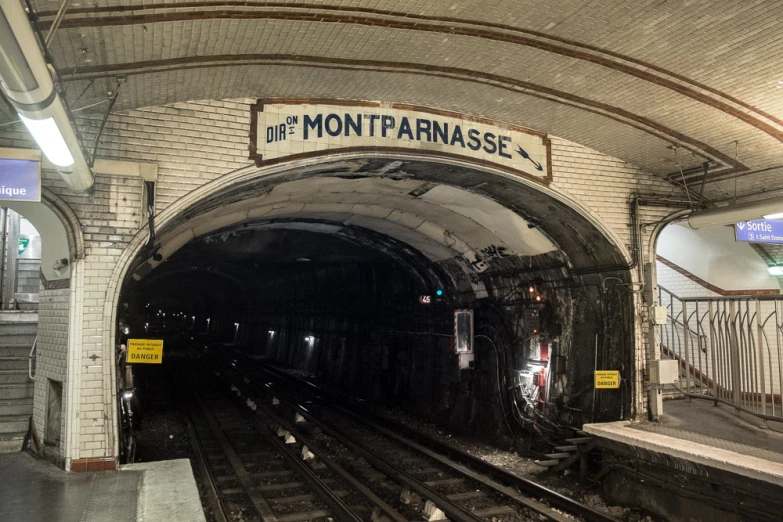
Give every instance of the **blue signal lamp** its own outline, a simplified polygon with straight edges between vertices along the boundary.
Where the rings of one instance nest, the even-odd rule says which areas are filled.
[[[437,296],[441,296],[443,295],[443,291],[442,289],[438,289],[437,291],[436,289],[436,294]]]

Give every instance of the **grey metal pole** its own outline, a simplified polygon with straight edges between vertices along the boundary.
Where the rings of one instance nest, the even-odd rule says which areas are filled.
[[[6,260],[7,226],[7,218],[8,210],[6,207],[2,207],[1,223],[0,228],[2,235],[2,250],[0,250],[0,310],[4,309],[4,300],[5,296],[4,287],[5,287],[4,283],[6,271]]]
[[[598,335],[596,332],[595,339],[595,344],[594,367],[594,373],[593,378],[594,382],[592,402],[592,422],[595,422],[596,393],[597,391],[595,384],[595,372],[597,372],[598,347]]]

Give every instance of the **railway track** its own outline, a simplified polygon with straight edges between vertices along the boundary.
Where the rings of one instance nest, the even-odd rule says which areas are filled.
[[[252,412],[246,405],[232,399],[223,390],[192,386],[186,387],[189,406],[186,416],[198,467],[205,483],[214,518],[219,522],[260,521],[270,522],[387,520],[401,522],[407,520],[350,474],[318,450],[312,451],[305,445],[306,437],[294,441],[290,435],[279,437],[279,430],[269,427],[276,423],[273,412],[269,412],[272,417],[261,411]]]
[[[330,465],[341,469],[343,481],[364,486],[363,496],[373,495],[374,507],[355,514],[366,520],[405,520],[500,521],[551,520],[561,522],[577,520],[608,522],[614,519],[535,483],[499,469],[470,455],[450,447],[439,447],[437,442],[411,433],[401,427],[384,425],[328,399],[322,390],[274,368],[259,366],[241,372],[233,365],[220,375],[231,387],[235,405],[240,403],[259,429],[265,428],[299,452],[298,458],[314,469]]]

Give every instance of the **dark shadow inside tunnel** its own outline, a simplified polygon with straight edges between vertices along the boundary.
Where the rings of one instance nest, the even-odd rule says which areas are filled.
[[[205,197],[196,208],[188,208],[159,233],[154,251],[142,251],[123,286],[118,316],[121,340],[185,334],[220,347],[228,357],[242,356],[247,361],[273,361],[371,403],[401,409],[457,431],[507,446],[515,440],[555,440],[584,422],[619,420],[633,415],[633,306],[628,263],[605,236],[575,210],[528,185],[477,170],[423,162],[378,160],[328,166],[303,174],[293,170],[278,178],[251,177],[246,182]],[[620,371],[621,389],[592,393],[595,369]],[[472,320],[467,343],[455,335],[455,316],[467,312]]]

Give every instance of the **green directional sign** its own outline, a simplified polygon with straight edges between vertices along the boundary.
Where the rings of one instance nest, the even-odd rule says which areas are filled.
[[[18,240],[18,255],[22,255],[25,251],[29,245],[30,241],[30,239],[26,237],[20,237]]]

